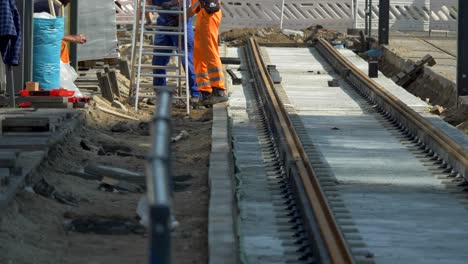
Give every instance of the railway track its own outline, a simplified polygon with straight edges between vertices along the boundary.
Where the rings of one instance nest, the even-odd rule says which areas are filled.
[[[242,59],[241,72],[245,84],[233,88],[230,105],[231,129],[236,167],[239,218],[238,229],[242,259],[247,263],[434,263],[443,260],[447,263],[463,263],[466,259],[462,244],[468,239],[468,225],[455,219],[468,216],[466,197],[466,136],[459,135],[439,121],[424,114],[424,105],[410,99],[402,99],[400,94],[385,88],[382,81],[369,79],[349,53],[337,50],[324,40],[319,40],[315,48],[290,49],[262,48],[252,38],[245,47],[237,51]],[[281,85],[275,84],[268,72],[268,64],[275,64],[284,79]]]

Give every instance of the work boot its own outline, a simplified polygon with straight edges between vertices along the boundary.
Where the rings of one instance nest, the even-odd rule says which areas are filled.
[[[204,96],[203,103],[205,105],[212,105],[228,101],[228,97],[224,89],[217,88],[213,88],[213,92],[212,93],[207,95],[205,92],[203,98]]]
[[[203,105],[202,102],[202,97],[199,96],[195,97],[195,96],[190,98],[190,104],[194,107],[192,108],[196,109],[202,106]]]

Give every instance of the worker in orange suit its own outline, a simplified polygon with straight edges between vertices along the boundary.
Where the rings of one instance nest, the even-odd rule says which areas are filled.
[[[221,62],[218,45],[218,35],[222,17],[222,13],[219,0],[193,0],[192,5],[188,10],[188,18],[197,14],[194,42],[194,63],[196,79],[198,89],[202,94],[202,99],[201,103],[205,105],[210,105],[227,101],[228,99],[225,88],[225,80],[223,70],[223,66]]]

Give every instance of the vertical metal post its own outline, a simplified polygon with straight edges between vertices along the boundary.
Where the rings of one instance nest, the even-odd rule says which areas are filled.
[[[285,0],[282,0],[281,12],[280,23],[280,28],[282,31],[283,27],[284,13],[285,4]]]
[[[378,30],[379,44],[382,45],[388,45],[389,43],[389,30],[390,32],[389,26],[389,22],[390,0],[379,0],[379,32]]]
[[[7,86],[7,90],[9,97],[9,107],[15,108],[15,96],[16,92],[15,91],[14,78],[12,66],[8,65],[6,65],[6,74]]]
[[[24,30],[22,27],[22,41],[21,54],[18,67],[11,67],[12,72],[10,74],[7,70],[7,88],[9,88],[10,83],[14,85],[14,89],[15,93],[20,90],[24,88],[25,81],[24,78],[24,69],[25,63],[24,48],[24,44],[27,38],[31,38],[31,36],[26,35]],[[16,0],[17,9],[21,17],[21,21],[22,25],[25,23],[24,19],[25,15],[24,10],[25,12],[25,6],[26,2],[34,2],[27,0]],[[8,77],[12,77],[11,81],[8,81]],[[8,93],[11,91],[7,89]],[[8,70],[8,65],[7,68]]]
[[[365,28],[364,33],[367,37],[368,33],[368,26],[369,28],[368,21],[368,14],[369,0],[365,0],[364,16],[365,24]]]
[[[79,1],[75,0],[76,1],[71,1],[70,6],[70,34],[75,35],[73,34],[78,34],[79,30],[79,24],[78,26],[79,16]],[[76,69],[78,69],[78,47],[76,43],[70,43],[70,65]]]
[[[171,167],[171,143],[170,139],[171,131],[171,117],[172,95],[173,91],[170,89],[159,89],[158,96],[157,111],[153,121],[152,134],[153,140],[151,154],[149,159],[147,181],[148,191],[147,191],[150,213],[150,220],[149,263],[154,264],[169,264],[171,260],[171,250],[170,217],[171,213],[170,180],[172,178]]]
[[[191,111],[190,96],[190,88],[191,90],[189,79],[189,60],[188,55],[189,57],[188,44],[188,21],[187,10],[188,6],[186,1],[183,1],[183,21],[184,29],[183,27],[184,33],[184,59],[185,69],[186,91],[186,111],[187,115],[189,115]]]
[[[372,0],[369,0],[369,5],[368,9],[369,19],[368,17],[369,21],[368,23],[369,25],[369,30],[368,34],[369,40],[369,42],[372,35]]]
[[[136,82],[135,103],[135,111],[138,111],[139,94],[140,90],[140,82],[141,70],[142,58],[144,39],[144,33],[145,29],[144,24],[144,19],[146,12],[146,1],[142,0],[138,9],[140,11],[141,9],[141,16],[139,34],[140,32],[140,39],[138,51],[138,64],[136,74]],[[133,64],[132,67],[133,69]]]
[[[458,11],[458,43],[457,66],[457,88],[459,96],[468,96],[468,53],[467,49],[468,45],[468,1],[464,0],[459,0]]]
[[[24,9],[23,28],[23,35],[25,36],[23,39],[24,52],[22,57],[24,57],[23,76],[24,81],[32,81],[33,75],[33,36],[34,28],[33,23],[34,5],[34,1],[25,1]]]
[[[133,25],[132,30],[132,40],[131,53],[131,57],[130,64],[132,64],[134,59],[135,51],[136,39],[136,35],[138,28],[138,22],[137,24],[139,17],[138,12],[139,8],[138,7],[139,3],[138,0],[133,0],[133,7],[135,12],[134,17]],[[131,68],[131,74],[134,70],[134,68]],[[143,0],[145,1],[147,0]]]

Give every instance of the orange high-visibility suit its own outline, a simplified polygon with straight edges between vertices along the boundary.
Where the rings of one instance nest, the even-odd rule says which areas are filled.
[[[61,53],[61,61],[64,63],[70,63],[69,53],[68,46],[67,42],[63,41],[62,40]]]
[[[205,92],[212,93],[212,89],[215,88],[225,89],[225,82],[222,63],[221,62],[218,45],[218,35],[222,17],[222,13],[221,10],[212,14],[208,14],[204,8],[200,7],[197,13],[194,41],[194,49],[193,58],[197,85],[200,92]],[[199,0],[193,0],[192,4],[194,4]]]

